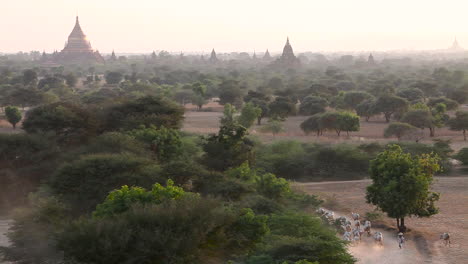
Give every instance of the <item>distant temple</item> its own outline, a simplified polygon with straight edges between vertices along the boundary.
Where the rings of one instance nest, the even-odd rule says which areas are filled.
[[[117,58],[114,50],[113,50],[111,55],[109,59],[111,62],[116,62],[117,60]]]
[[[368,58],[368,62],[367,60],[368,65],[375,65],[375,61],[373,56],[371,52]]]
[[[55,62],[62,63],[105,63],[103,58],[98,51],[93,50],[89,41],[81,28],[78,17],[77,15],[75,25],[72,31],[69,36],[64,48],[61,52],[52,55],[51,59]]]
[[[209,59],[210,64],[211,63],[215,63],[219,61],[218,60],[215,50],[213,49],[211,53],[211,55]]]
[[[457,40],[457,39],[456,37],[451,47],[450,46],[448,50],[453,52],[462,51],[464,50],[459,44]]]
[[[290,44],[289,39],[288,37],[285,45],[283,49],[283,52],[281,56],[277,61],[277,63],[282,65],[291,67],[294,66],[298,66],[300,65],[300,61],[299,60],[294,54],[292,46]]]
[[[263,57],[263,60],[268,61],[270,61],[272,58],[270,54],[268,49],[267,49]]]

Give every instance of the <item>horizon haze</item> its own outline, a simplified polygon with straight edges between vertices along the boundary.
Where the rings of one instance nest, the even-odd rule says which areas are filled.
[[[94,49],[108,54],[113,50],[120,53],[135,53],[165,50],[172,52],[209,52],[213,48],[219,52],[238,51],[263,52],[267,49],[274,53],[281,50],[288,35],[296,52],[312,51],[377,51],[400,50],[430,50],[448,48],[456,37],[462,47],[468,42],[468,33],[464,26],[468,21],[464,13],[468,5],[462,1],[451,0],[445,1],[410,1],[397,0],[388,5],[383,1],[359,0],[355,1],[333,0],[324,2],[299,0],[289,2],[260,0],[254,2],[242,0],[223,4],[213,0],[189,1],[178,0],[166,1],[136,0],[137,1],[109,0],[94,1],[88,0],[47,0],[41,1],[20,0],[4,2],[0,5],[3,11],[0,20],[0,34],[5,37],[0,44],[0,52],[12,52],[36,50],[50,52],[54,50],[61,50],[75,23],[75,16],[78,15],[83,29]]]

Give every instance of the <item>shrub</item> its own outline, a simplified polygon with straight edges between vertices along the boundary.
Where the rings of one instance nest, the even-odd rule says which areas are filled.
[[[455,156],[455,158],[461,161],[464,165],[468,165],[468,148],[462,148]]]

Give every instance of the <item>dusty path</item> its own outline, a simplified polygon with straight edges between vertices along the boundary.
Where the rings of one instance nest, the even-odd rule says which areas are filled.
[[[403,250],[399,250],[396,238],[396,232],[392,230],[385,230],[379,229],[384,235],[384,248],[375,247],[371,238],[366,237],[361,245],[349,247],[350,252],[363,263],[390,263],[394,264],[417,263],[451,264],[468,263],[468,177],[435,177],[434,190],[441,193],[441,199],[438,203],[440,213],[430,218],[407,218],[407,225],[413,230],[406,235],[407,242]],[[350,217],[350,212],[355,211],[362,215],[373,210],[373,207],[365,203],[365,188],[371,182],[368,180],[359,180],[355,181],[324,182],[310,183],[294,183],[295,188],[313,194],[317,194],[326,198],[330,198],[334,202],[324,206],[336,212],[341,212]],[[449,231],[452,235],[452,247],[445,247],[439,239],[439,234]],[[385,217],[384,220],[389,226],[393,226],[393,220]]]

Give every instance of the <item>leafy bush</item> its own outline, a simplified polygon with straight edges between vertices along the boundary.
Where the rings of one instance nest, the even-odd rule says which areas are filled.
[[[63,164],[50,178],[48,182],[52,192],[71,204],[74,209],[81,211],[90,211],[107,196],[109,192],[124,185],[150,187],[154,182],[158,182],[158,178],[160,169],[150,160],[132,155],[128,154],[95,154],[84,156],[75,161]]]
[[[455,158],[461,161],[464,165],[468,165],[468,148],[462,148],[455,156]]]

